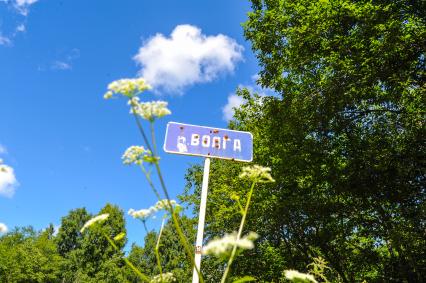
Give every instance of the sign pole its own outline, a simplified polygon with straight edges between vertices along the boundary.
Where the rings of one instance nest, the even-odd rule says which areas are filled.
[[[201,263],[202,248],[203,240],[203,236],[205,220],[205,216],[207,199],[207,195],[209,178],[210,162],[210,158],[205,158],[204,167],[202,186],[201,197],[198,226],[197,233],[196,241],[195,256],[195,266],[193,272],[193,276],[192,283],[199,283],[199,277],[196,268],[200,271]]]

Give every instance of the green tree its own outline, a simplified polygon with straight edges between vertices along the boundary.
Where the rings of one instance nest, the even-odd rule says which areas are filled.
[[[16,229],[0,238],[0,282],[8,283],[55,282],[60,282],[61,264],[63,260],[57,251],[53,236],[52,229],[47,229],[42,232],[37,232],[31,227],[26,228]]]
[[[179,282],[190,282],[192,277],[192,272],[190,260],[186,256],[184,248],[180,241],[172,222],[168,221],[164,227],[160,241],[160,248],[159,250],[163,273],[172,272]],[[145,237],[144,246],[140,247],[134,244],[129,254],[128,259],[143,272],[152,276],[158,275],[160,272],[158,267],[155,253],[155,249],[158,237],[158,233],[154,231],[150,231]],[[194,228],[195,220],[184,216],[180,218],[180,220],[183,230],[189,242],[195,242],[195,230]],[[136,278],[129,269],[130,274],[129,278],[133,282],[138,282]]]
[[[331,268],[328,277],[335,281],[354,282],[365,280],[369,282],[422,282],[426,279],[425,215],[425,83],[426,1],[358,1],[336,0],[312,1],[252,0],[252,9],[244,26],[245,36],[250,41],[261,68],[258,83],[275,91],[277,96],[264,98],[251,94],[244,88],[237,92],[247,101],[237,112],[231,128],[252,131],[255,143],[255,162],[270,167],[276,183],[259,187],[255,192],[253,208],[249,214],[247,228],[260,234],[256,249],[238,259],[233,274],[237,276],[248,274],[267,282],[278,281],[284,268],[294,268],[304,271],[314,257],[320,256],[326,259]],[[236,202],[244,187],[235,179],[242,165],[216,160],[212,165],[206,232],[208,238],[236,229],[238,216]],[[198,204],[196,197],[200,186],[200,169],[194,168],[188,172],[188,188],[195,188],[195,195],[190,190],[185,199],[191,203]]]
[[[57,242],[59,252],[63,253],[66,260],[63,266],[63,272],[62,277],[65,282],[126,282],[125,277],[124,264],[121,258],[124,254],[123,249],[127,241],[126,237],[115,242],[120,251],[116,251],[108,242],[104,234],[112,238],[122,232],[126,233],[124,216],[123,211],[116,206],[107,203],[98,214],[109,213],[108,219],[99,225],[95,225],[83,233],[79,232],[84,224],[92,216],[83,208],[73,210],[66,216],[62,218],[61,228],[59,229]]]

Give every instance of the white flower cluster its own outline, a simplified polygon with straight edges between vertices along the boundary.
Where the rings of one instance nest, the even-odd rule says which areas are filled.
[[[142,220],[145,220],[157,212],[163,210],[167,210],[168,208],[168,204],[167,206],[168,200],[164,199],[159,201],[154,205],[147,209],[143,209],[139,210],[129,209],[128,214],[132,216],[134,218],[138,218]],[[175,200],[170,200],[170,205],[173,206],[179,206]]]
[[[84,225],[80,231],[81,233],[85,232],[83,231],[88,228],[98,222],[101,222],[105,220],[110,216],[108,215],[110,214],[106,213],[97,216],[87,221]]]
[[[142,146],[130,146],[125,152],[122,157],[123,163],[127,165],[134,164],[141,165],[144,161],[147,162],[151,163],[156,161],[158,159],[153,156],[152,155],[151,151],[146,149]]]
[[[140,116],[144,119],[151,121],[152,121],[156,118],[160,118],[171,114],[171,112],[167,107],[168,103],[164,101],[140,102],[138,97],[135,97],[130,100],[129,101],[129,105],[131,105],[131,113],[134,113]]]
[[[105,94],[103,98],[108,99],[112,98],[114,94],[121,94],[125,96],[130,98],[146,90],[151,89],[151,86],[147,84],[145,80],[142,78],[137,78],[135,79],[122,79],[114,81],[108,85],[108,90]]]
[[[258,234],[254,232],[251,232],[247,235],[237,240],[237,233],[235,232],[231,234],[226,234],[223,238],[212,240],[203,248],[203,254],[206,254],[219,256],[228,254],[233,248],[235,244],[238,248],[245,249],[250,249],[254,248],[253,241],[258,238]]]
[[[253,181],[264,183],[272,182],[276,182],[275,181],[270,174],[271,168],[259,166],[260,165],[252,165],[254,166],[249,166],[243,167],[242,172],[239,176],[240,178],[245,179],[245,178],[249,179]]]
[[[4,223],[0,223],[0,234],[2,233],[6,233],[8,232],[8,228]]]
[[[310,282],[317,283],[317,282],[314,277],[310,274],[301,273],[295,270],[285,270],[284,272],[285,276],[287,279],[297,283],[308,283]]]
[[[174,277],[173,273],[167,272],[169,273],[164,273],[160,275],[157,275],[152,278],[150,282],[153,283],[163,283],[176,282],[176,278]]]

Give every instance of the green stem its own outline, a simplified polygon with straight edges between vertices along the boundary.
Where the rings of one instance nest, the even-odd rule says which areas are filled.
[[[248,194],[247,200],[245,208],[240,225],[236,239],[236,241],[233,247],[233,249],[222,278],[220,283],[225,283],[230,270],[230,268],[232,264],[236,254],[237,248],[237,241],[240,239],[248,212],[249,207],[256,182],[257,181],[254,181],[251,186],[250,190]]]
[[[167,204],[169,212],[170,212],[172,217],[173,223],[178,234],[180,240],[184,247],[184,248],[188,255],[192,264],[195,268],[198,274],[200,282],[204,283],[203,278],[199,269],[195,264],[195,260],[193,255],[193,251],[190,247],[184,234],[180,226],[173,207],[170,202],[170,197],[167,190],[161,171],[158,161],[155,164],[156,169],[160,182],[162,190],[167,200]],[[154,148],[153,155],[157,158],[157,150],[155,136],[155,131],[153,121],[150,121],[151,136],[152,142]]]
[[[146,234],[148,234],[148,230],[146,224],[146,220],[144,220],[146,219],[142,220]]]
[[[163,217],[162,223],[158,237],[155,249],[156,259],[157,259],[157,263],[159,270],[160,277],[161,281],[163,281],[162,274],[163,274],[160,257],[159,250],[160,245],[160,241],[162,234],[164,226],[165,219]]]
[[[129,267],[144,281],[146,282],[150,282],[151,280],[144,274],[139,271],[126,257],[124,257],[122,258]],[[106,235],[106,233],[102,231],[102,233],[114,249],[120,253],[121,253],[121,251],[116,245],[110,237]]]
[[[156,196],[157,196],[158,200],[161,200],[161,197],[158,191],[155,187],[151,179],[149,172],[148,173],[142,163],[141,167],[142,171],[144,174],[146,178],[147,179],[150,186]]]
[[[147,136],[146,136],[141,123],[138,116],[137,115],[135,111],[134,105],[132,104],[131,103],[132,111],[134,117],[138,128],[148,149],[152,152],[152,149],[148,139]]]

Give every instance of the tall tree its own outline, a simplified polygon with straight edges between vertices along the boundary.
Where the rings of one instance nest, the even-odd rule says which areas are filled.
[[[99,225],[95,225],[83,233],[79,232],[86,221],[91,217],[84,208],[73,210],[66,216],[62,218],[62,223],[58,233],[58,250],[63,254],[66,259],[64,264],[62,277],[65,282],[73,282],[77,281],[86,282],[126,282],[124,275],[125,273],[123,268],[124,264],[121,258],[123,255],[123,249],[126,243],[126,237],[120,240],[115,242],[119,250],[118,252],[110,245],[104,235],[113,238],[122,232],[126,233],[123,211],[116,206],[108,204],[101,209],[100,214],[109,213],[108,219]]]
[[[261,68],[259,82],[264,87],[272,88],[278,97],[255,97],[246,90],[238,91],[247,101],[238,112],[230,127],[253,132],[255,142],[255,162],[271,167],[276,184],[257,188],[253,208],[249,214],[248,229],[257,231],[261,236],[254,251],[252,263],[245,256],[238,261],[233,274],[252,274],[265,281],[279,280],[281,270],[285,268],[305,269],[315,256],[323,256],[331,267],[330,278],[347,282],[367,281],[380,282],[422,282],[426,280],[425,205],[425,93],[426,1],[370,1],[326,0],[321,1],[293,0],[252,0],[252,9],[244,26],[245,36],[251,43]],[[230,178],[237,175],[240,165],[219,161],[213,163],[207,218],[207,236],[211,237],[236,227],[238,218],[235,197],[241,195],[242,185]],[[199,189],[199,171],[189,171],[189,185]],[[188,196],[188,200],[198,204],[193,196]]]
[[[40,282],[60,282],[60,278],[61,266],[63,259],[57,251],[55,243],[52,237],[52,232],[49,228],[42,232],[37,232],[30,226],[25,228],[17,229],[7,234],[0,238],[0,282],[9,283]]]

